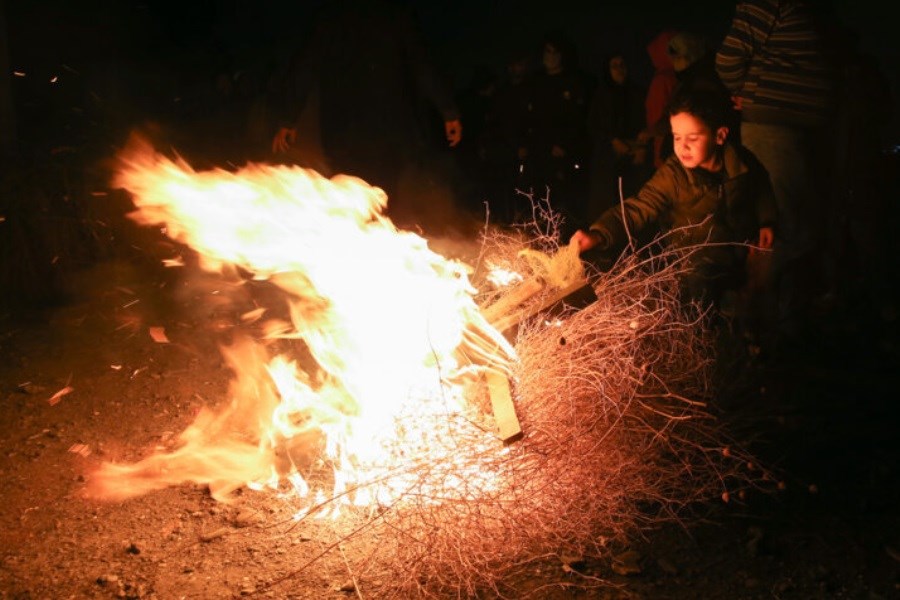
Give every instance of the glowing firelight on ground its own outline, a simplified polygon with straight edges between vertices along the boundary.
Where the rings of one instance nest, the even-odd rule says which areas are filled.
[[[484,319],[475,304],[466,266],[434,253],[420,235],[398,230],[384,214],[387,199],[381,190],[353,177],[339,176],[329,180],[312,171],[290,166],[250,165],[236,172],[217,170],[197,172],[181,161],[172,161],[137,141],[123,156],[114,184],[131,192],[136,210],[128,216],[140,224],[163,227],[168,236],[197,250],[203,268],[212,272],[233,265],[281,290],[289,319],[265,323],[260,339],[242,338],[222,351],[234,373],[228,406],[215,412],[205,409],[181,436],[176,450],[151,456],[133,465],[107,464],[96,474],[96,490],[103,497],[124,498],[185,481],[208,484],[212,493],[223,499],[238,486],[288,488],[308,500],[301,512],[333,513],[339,503],[392,503],[416,484],[416,464],[441,465],[440,489],[426,490],[434,499],[459,492],[472,477],[483,482],[471,489],[488,490],[493,474],[455,462],[454,428],[472,427],[471,410],[462,390],[487,368],[506,371],[516,352]],[[324,462],[335,469],[329,489],[318,489],[305,475]],[[466,454],[505,451],[488,428],[479,435],[481,448],[470,448]],[[271,350],[292,343],[302,345],[312,358],[303,360]]]

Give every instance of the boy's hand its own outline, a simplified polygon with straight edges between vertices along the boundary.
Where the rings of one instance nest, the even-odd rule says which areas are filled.
[[[583,253],[588,250],[592,249],[600,243],[602,239],[598,233],[591,231],[577,230],[572,236],[570,240],[570,244],[576,244],[578,247],[579,253]]]

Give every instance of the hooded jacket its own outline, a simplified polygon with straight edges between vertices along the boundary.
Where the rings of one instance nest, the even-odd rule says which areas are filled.
[[[646,115],[646,122],[649,129],[653,130],[665,115],[666,106],[677,84],[677,79],[671,57],[668,52],[669,42],[675,35],[675,31],[667,30],[658,34],[647,46],[647,51],[654,68],[654,73],[648,87],[645,103]]]
[[[737,244],[756,241],[760,227],[774,225],[776,212],[773,192],[766,172],[751,153],[742,147],[726,144],[723,149],[723,169],[716,175],[701,169],[686,169],[675,156],[670,156],[663,165],[636,195],[607,210],[590,226],[590,230],[600,235],[601,240],[597,247],[602,251],[626,242],[626,233],[638,234],[653,224],[659,226],[669,247],[682,248],[712,242],[726,245],[710,246],[700,250],[694,256],[725,265],[744,259],[745,249]],[[622,218],[623,212],[627,221],[627,233]]]
[[[666,107],[678,83],[671,57],[668,50],[670,40],[675,36],[676,32],[671,30],[665,30],[660,33],[648,44],[647,49],[648,54],[654,67],[654,73],[649,84],[645,101],[646,122],[647,130],[655,137],[652,144],[654,167],[660,167],[664,160],[665,151],[663,145],[663,138],[668,131],[668,122],[666,118]]]

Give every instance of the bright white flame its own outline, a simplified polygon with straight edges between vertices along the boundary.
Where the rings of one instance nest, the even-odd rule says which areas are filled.
[[[524,277],[519,273],[515,271],[496,266],[489,266],[489,271],[486,278],[491,283],[497,287],[507,287],[524,280]]]
[[[162,227],[169,236],[196,249],[207,271],[233,264],[282,290],[291,323],[272,322],[262,328],[272,337],[302,340],[313,360],[306,365],[286,356],[271,356],[264,344],[243,341],[225,351],[235,375],[230,406],[217,416],[206,412],[180,437],[181,449],[128,466],[106,465],[99,478],[102,496],[123,497],[186,480],[208,483],[219,497],[250,481],[257,490],[287,480],[296,494],[312,498],[304,511],[329,503],[318,513],[336,515],[338,501],[361,504],[391,501],[415,483],[414,460],[436,460],[448,470],[442,485],[472,477],[489,480],[491,473],[468,472],[453,459],[454,446],[442,443],[442,428],[459,427],[466,402],[459,382],[484,368],[506,370],[515,353],[510,344],[485,321],[475,304],[465,265],[438,256],[419,235],[398,230],[383,214],[387,199],[382,191],[348,175],[329,179],[299,167],[251,165],[237,172],[218,170],[197,173],[181,161],[174,162],[139,144],[125,156],[115,184],[132,192],[137,210],[129,215],[140,224]],[[311,470],[317,459],[335,467],[331,491],[312,490],[299,470]],[[500,448],[492,436],[484,435],[485,448]],[[315,457],[310,449],[322,450],[324,457]]]

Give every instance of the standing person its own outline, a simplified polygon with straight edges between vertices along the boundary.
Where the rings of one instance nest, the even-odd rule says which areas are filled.
[[[563,218],[563,227],[581,221],[587,188],[586,162],[588,145],[587,126],[588,93],[585,75],[578,69],[575,54],[575,47],[567,37],[556,31],[544,36],[542,60],[543,70],[537,73],[531,83],[531,108],[527,151],[526,176],[536,194],[541,196],[548,187],[550,204]]]
[[[727,291],[740,291],[745,283],[744,267],[749,252],[771,248],[774,240],[775,207],[770,185],[764,169],[748,151],[727,142],[728,128],[724,125],[727,106],[718,95],[684,90],[676,94],[671,100],[668,111],[674,142],[674,152],[635,196],[607,209],[587,230],[579,230],[572,237],[582,253],[592,249],[609,252],[623,246],[629,234],[639,234],[649,227],[659,226],[665,243],[672,248],[694,248],[688,257],[689,265],[681,280],[684,298],[718,306]]]
[[[335,0],[324,5],[309,42],[292,75],[279,128],[272,142],[273,152],[284,152],[297,141],[298,131],[295,126],[307,103],[317,92],[321,143],[331,173],[344,173],[357,176],[384,189],[389,197],[388,214],[399,221],[415,220],[427,212],[428,207],[411,205],[411,200],[398,197],[398,190],[405,170],[418,163],[429,151],[428,135],[419,107],[421,98],[429,100],[443,117],[448,144],[455,147],[462,137],[460,115],[451,95],[430,63],[412,17],[400,4],[386,0]]]
[[[466,137],[455,147],[454,154],[459,171],[459,181],[465,208],[474,213],[481,212],[482,206],[489,189],[488,180],[493,174],[493,167],[488,156],[489,146],[491,109],[499,80],[493,70],[486,65],[476,65],[470,83],[459,92],[456,102],[461,112],[461,120],[466,123]]]
[[[531,55],[526,47],[514,46],[510,50],[506,63],[506,75],[498,84],[487,116],[485,142],[488,168],[492,174],[488,182],[488,204],[494,219],[504,224],[512,224],[531,214],[531,207],[519,190],[526,191],[523,179],[524,163],[527,158],[527,144],[531,102],[530,85],[532,73]]]
[[[669,125],[666,113],[666,107],[678,83],[671,57],[668,50],[669,41],[677,34],[674,30],[666,29],[657,34],[650,42],[647,47],[647,52],[654,69],[647,91],[645,102],[645,128],[640,137],[640,141],[650,143],[651,161],[654,168],[660,168],[671,151],[671,147],[665,145]]]
[[[757,156],[770,174],[778,209],[779,239],[774,255],[777,283],[779,329],[792,341],[802,341],[798,337],[806,327],[805,321],[821,278],[819,259],[823,226],[827,205],[819,202],[826,188],[817,172],[825,172],[816,165],[824,165],[816,151],[828,154],[822,130],[832,116],[835,82],[821,20],[812,3],[801,0],[752,0],[737,4],[729,30],[717,52],[716,65],[719,76],[732,93],[742,116],[741,133],[742,143]]]
[[[623,197],[629,197],[636,193],[653,172],[649,161],[647,144],[638,143],[638,134],[643,130],[645,121],[644,103],[647,91],[630,78],[627,64],[623,54],[613,54],[606,62],[607,68],[592,97],[588,119],[588,124],[591,141],[590,192],[587,214],[599,214],[609,206],[619,201],[619,181]]]

